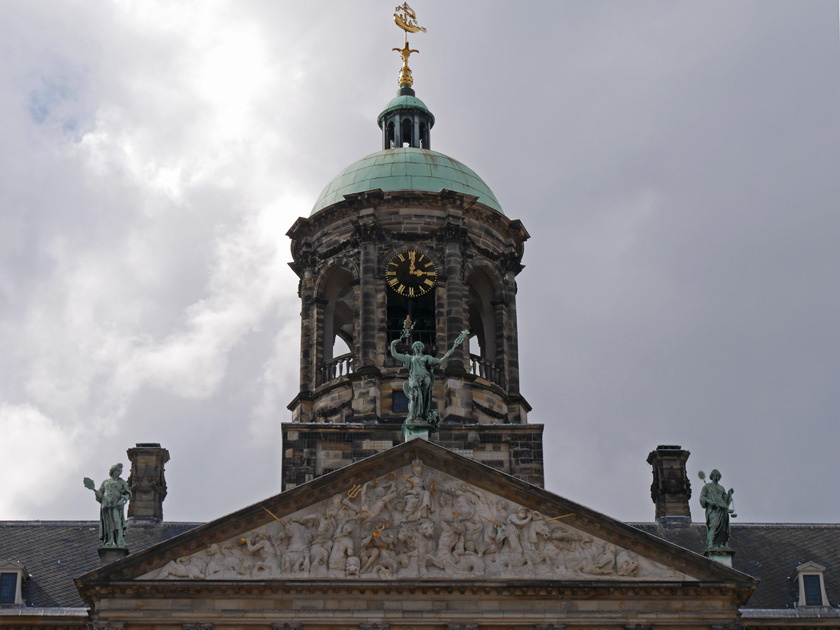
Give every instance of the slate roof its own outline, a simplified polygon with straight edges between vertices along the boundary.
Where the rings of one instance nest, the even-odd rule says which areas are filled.
[[[733,568],[760,579],[759,585],[745,607],[751,609],[794,609],[797,596],[797,585],[790,578],[796,567],[810,560],[826,568],[824,578],[827,598],[831,606],[840,607],[840,524],[733,524],[730,545],[735,552]],[[697,553],[703,553],[705,545],[705,525],[701,523],[665,525],[656,523],[627,523],[632,526]]]
[[[30,577],[24,582],[22,596],[28,607],[85,607],[74,583],[75,578],[96,568],[101,565],[97,550],[99,544],[98,531],[99,521],[0,521],[0,560],[13,560],[24,565]],[[126,537],[130,552],[136,552],[197,527],[200,523],[162,523],[155,525],[129,526]]]

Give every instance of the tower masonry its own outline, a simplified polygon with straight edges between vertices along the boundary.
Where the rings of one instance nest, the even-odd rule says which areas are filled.
[[[398,353],[411,353],[411,345],[421,341],[426,354],[441,358],[464,330],[470,331],[470,342],[459,345],[446,362],[434,370],[431,397],[442,422],[430,440],[537,485],[543,485],[542,425],[527,424],[530,407],[520,392],[515,278],[522,270],[523,243],[530,237],[520,221],[507,218],[493,192],[475,172],[457,160],[429,148],[435,117],[412,88],[405,44],[399,91],[378,117],[383,149],[351,164],[326,185],[307,218],[299,218],[288,232],[301,303],[300,391],[291,403],[292,421],[283,425],[283,489],[288,489],[400,443],[409,400],[403,387],[408,371],[390,352],[391,341],[398,340]],[[411,325],[410,337],[401,338],[408,317]]]

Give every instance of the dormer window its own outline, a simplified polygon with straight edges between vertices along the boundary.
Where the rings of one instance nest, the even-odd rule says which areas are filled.
[[[0,605],[23,605],[22,592],[22,582],[28,575],[25,568],[22,564],[12,561],[0,561]]]
[[[823,576],[825,568],[813,562],[807,562],[797,567],[790,579],[797,579],[798,594],[797,606],[829,606],[825,589]]]

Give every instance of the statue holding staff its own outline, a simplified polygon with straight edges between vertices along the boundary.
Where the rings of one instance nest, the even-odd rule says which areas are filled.
[[[425,346],[421,341],[415,341],[411,346],[412,354],[402,354],[396,351],[397,344],[404,339],[408,340],[412,329],[414,325],[407,316],[401,337],[392,341],[390,345],[391,355],[402,362],[409,372],[408,378],[402,387],[408,399],[408,413],[404,423],[406,427],[413,428],[419,425],[428,425],[431,431],[436,431],[440,423],[440,417],[432,402],[432,393],[434,382],[433,369],[447,360],[455,350],[470,335],[468,330],[462,331],[456,339],[452,347],[440,359],[424,353]]]
[[[705,508],[707,533],[706,551],[728,551],[731,533],[730,524],[730,516],[735,517],[733,498],[734,488],[726,491],[724,487],[718,483],[721,478],[721,473],[715,468],[710,474],[711,483],[705,483],[705,475],[701,470],[698,475],[704,483],[699,499],[701,506]]]
[[[126,548],[124,506],[131,496],[131,492],[126,481],[120,477],[123,471],[123,464],[114,464],[109,471],[109,478],[102,482],[97,491],[95,484],[90,478],[84,477],[84,485],[95,493],[96,500],[100,503],[100,548]]]

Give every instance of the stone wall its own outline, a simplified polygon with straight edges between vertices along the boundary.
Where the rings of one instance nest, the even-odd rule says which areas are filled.
[[[435,308],[436,353],[440,355],[452,344],[460,331],[469,327],[469,276],[480,269],[493,281],[494,353],[482,366],[471,366],[467,344],[458,347],[446,365],[447,385],[437,385],[436,396],[446,403],[440,414],[451,421],[526,423],[528,407],[520,395],[515,295],[526,232],[520,223],[476,202],[474,197],[449,191],[389,193],[373,192],[355,195],[308,218],[299,218],[288,234],[292,239],[293,268],[300,278],[301,318],[300,392],[290,405],[293,422],[378,421],[390,414],[385,404],[402,370],[389,355],[389,339],[385,324],[389,292],[383,275],[386,262],[396,252],[409,247],[421,248],[435,263],[439,274],[434,292]],[[353,311],[351,354],[353,377],[364,376],[364,382],[354,381],[351,405],[323,373],[332,349],[325,318],[333,307],[324,291],[337,269],[347,280],[346,292]]]
[[[312,424],[282,423],[283,451],[282,490],[286,491],[322,475],[385,450],[402,442],[401,422],[374,424]],[[542,441],[543,425],[469,425],[443,424],[439,433],[433,434],[430,440],[444,447],[498,469],[540,487],[544,486]]]

